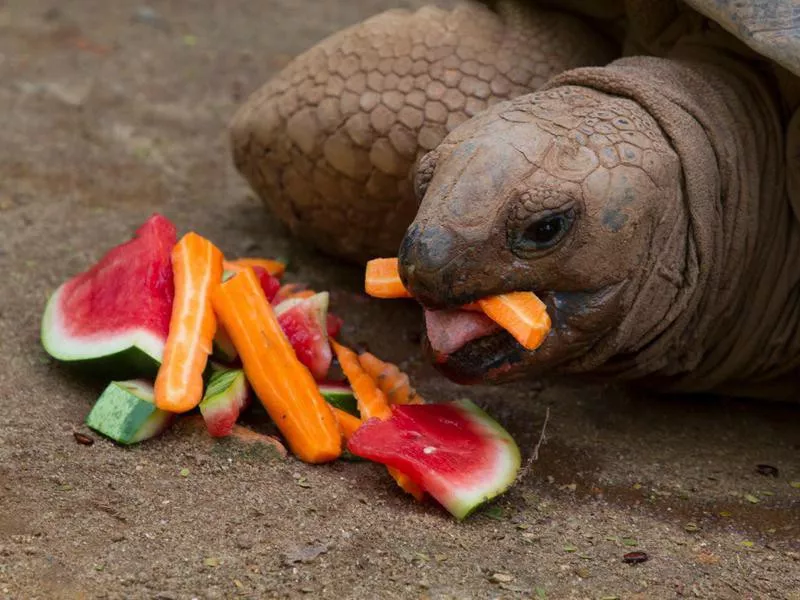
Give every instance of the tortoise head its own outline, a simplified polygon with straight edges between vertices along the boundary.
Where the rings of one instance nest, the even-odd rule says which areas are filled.
[[[465,382],[492,382],[551,373],[589,373],[642,340],[650,325],[645,319],[621,338],[620,325],[632,312],[642,280],[650,275],[643,266],[652,264],[655,236],[667,236],[675,224],[663,218],[665,205],[681,200],[681,174],[679,161],[653,120],[637,103],[580,87],[561,87],[498,104],[458,127],[418,164],[415,185],[421,204],[416,218],[406,233],[399,252],[401,275],[406,285],[426,309],[428,346],[439,368],[454,380]],[[534,291],[545,303],[554,326],[539,349],[528,352],[508,334],[487,325],[485,317],[456,309],[480,298],[515,291]]]

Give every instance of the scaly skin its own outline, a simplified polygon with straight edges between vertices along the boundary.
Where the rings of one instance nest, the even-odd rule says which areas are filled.
[[[405,285],[428,307],[456,307],[489,295],[521,290],[535,291],[544,299],[555,326],[541,348],[528,353],[504,332],[474,341],[449,356],[436,358],[442,371],[461,382],[491,382],[558,373],[603,379],[647,381],[662,390],[703,391],[795,398],[800,390],[800,223],[794,217],[785,182],[783,151],[785,129],[777,99],[753,68],[694,40],[675,48],[673,59],[627,58],[603,68],[576,69],[556,77],[540,91],[495,106],[453,131],[438,148],[422,159],[416,180],[421,207],[401,246],[399,256]],[[534,248],[543,220],[562,216],[562,235],[549,247]]]
[[[557,73],[576,66],[604,64],[613,56],[605,40],[578,19],[564,14],[511,6],[515,3],[499,2],[498,14],[476,4],[465,4],[450,12],[429,6],[414,13],[392,10],[338,33],[302,54],[247,101],[233,119],[231,131],[235,163],[264,202],[299,237],[334,255],[362,262],[374,257],[395,254],[403,234],[417,210],[410,178],[418,157],[438,146],[442,139],[457,126],[494,103],[533,91]]]

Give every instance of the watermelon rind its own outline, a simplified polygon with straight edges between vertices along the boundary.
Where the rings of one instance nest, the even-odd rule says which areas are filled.
[[[327,402],[333,406],[348,413],[360,418],[360,414],[355,396],[352,390],[349,386],[342,384],[320,384],[318,387],[320,393]]]
[[[47,302],[41,324],[41,343],[48,354],[55,359],[78,368],[89,369],[95,373],[109,376],[136,377],[152,376],[156,374],[162,360],[166,340],[143,328],[134,327],[124,332],[83,337],[67,334],[64,325],[64,317],[59,309],[62,291],[68,283],[63,283],[51,296]]]
[[[249,389],[244,371],[240,369],[214,371],[209,381],[203,399],[198,406],[210,433],[213,437],[223,437],[230,434],[241,412],[247,404]]]
[[[463,520],[484,504],[503,494],[513,485],[521,467],[521,454],[518,446],[513,437],[493,418],[469,399],[460,399],[451,403],[462,409],[475,426],[487,438],[492,440],[496,448],[497,455],[491,479],[483,482],[476,482],[473,487],[456,491],[450,499],[439,499],[448,511],[459,520]]]
[[[212,351],[212,357],[224,363],[231,364],[238,360],[238,352],[229,334],[222,326],[218,326],[213,342]]]
[[[142,380],[111,381],[98,399],[85,420],[86,425],[101,434],[123,445],[131,445],[155,437],[169,427],[175,415],[157,408],[154,403],[154,394],[153,387],[149,382]]]
[[[516,442],[500,424],[470,400],[462,399],[450,403],[400,406],[396,407],[394,415],[388,421],[368,420],[349,440],[346,448],[354,454],[382,463],[408,476],[458,520],[463,520],[483,505],[507,491],[514,483],[521,466],[521,455]],[[438,426],[443,428],[439,449],[443,454],[437,454],[437,446],[419,446],[436,443]],[[448,412],[437,417],[424,417],[428,410],[436,411],[448,407]],[[466,440],[473,437],[479,439],[479,446],[474,446]],[[463,429],[466,436],[462,439],[452,432]],[[419,451],[432,457],[426,461],[420,457]],[[435,468],[438,459],[442,470]],[[416,426],[420,428],[414,435]]]

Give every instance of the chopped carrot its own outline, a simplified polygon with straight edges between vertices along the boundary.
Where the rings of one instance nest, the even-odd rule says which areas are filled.
[[[392,412],[386,397],[369,374],[363,369],[355,352],[333,340],[330,342],[336,354],[342,369],[350,384],[357,401],[358,408],[363,420],[374,418],[384,420],[392,417]],[[410,478],[405,474],[391,467],[387,467],[388,471],[403,490],[420,500],[424,497],[424,491]]]
[[[317,293],[313,290],[306,289],[295,292],[292,292],[283,298],[284,300],[293,298],[300,299],[307,299],[315,295]]]
[[[320,393],[311,373],[297,358],[293,349],[283,332],[253,270],[246,269],[219,285],[212,294],[212,301],[215,312],[229,334],[240,356],[247,379],[261,402],[283,435],[293,453],[307,463],[320,463],[334,460],[340,456],[342,448],[339,426],[329,406]]]
[[[391,409],[384,393],[379,389],[374,381],[363,369],[355,352],[333,340],[329,341],[335,352],[341,367],[355,395],[359,411],[362,419],[378,418],[382,420],[389,419],[392,414]]]
[[[272,259],[264,258],[238,258],[226,262],[226,264],[234,265],[240,267],[245,267],[258,266],[264,268],[269,274],[279,278],[284,274],[286,266],[283,262]]]
[[[349,440],[352,435],[362,424],[361,419],[347,412],[332,406],[331,409],[338,423],[342,436],[345,440]]]
[[[221,281],[223,254],[211,242],[195,233],[189,232],[174,247],[171,255],[174,277],[175,293],[168,335],[162,362],[155,381],[155,404],[160,409],[177,413],[186,412],[196,407],[202,399],[204,383],[203,377],[217,328],[217,322],[211,303],[211,294]]]
[[[365,289],[366,293],[373,297],[386,299],[395,298],[410,298],[411,295],[402,283],[399,273],[398,262],[398,258],[381,258],[371,260],[367,263],[365,279]]]
[[[551,327],[551,321],[546,309],[546,305],[534,294],[530,292],[515,292],[496,296],[478,301],[485,314],[508,332],[529,351],[538,348],[544,340]]]
[[[423,404],[423,400],[411,386],[408,375],[402,372],[396,365],[383,361],[369,352],[362,352],[358,357],[361,366],[385,394],[390,404]]]
[[[272,301],[275,306],[286,300],[293,297],[298,297],[298,295],[307,292],[305,284],[299,283],[288,283],[283,285],[279,288]],[[315,294],[312,290],[311,295]]]

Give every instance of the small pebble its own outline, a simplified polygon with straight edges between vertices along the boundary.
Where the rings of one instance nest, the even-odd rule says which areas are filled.
[[[645,552],[639,551],[624,554],[622,559],[624,563],[631,564],[638,564],[646,562],[649,558]]]
[[[240,549],[246,550],[251,548],[254,546],[254,542],[252,538],[243,535],[237,538],[236,542],[236,546]]]
[[[79,432],[73,432],[74,440],[79,444],[89,446],[93,445],[94,439],[89,436]]]
[[[495,583],[508,583],[514,580],[514,576],[510,574],[506,573],[495,573],[491,575],[490,580]]]
[[[768,464],[757,464],[756,469],[757,473],[764,476],[779,477],[779,472],[778,468]]]

